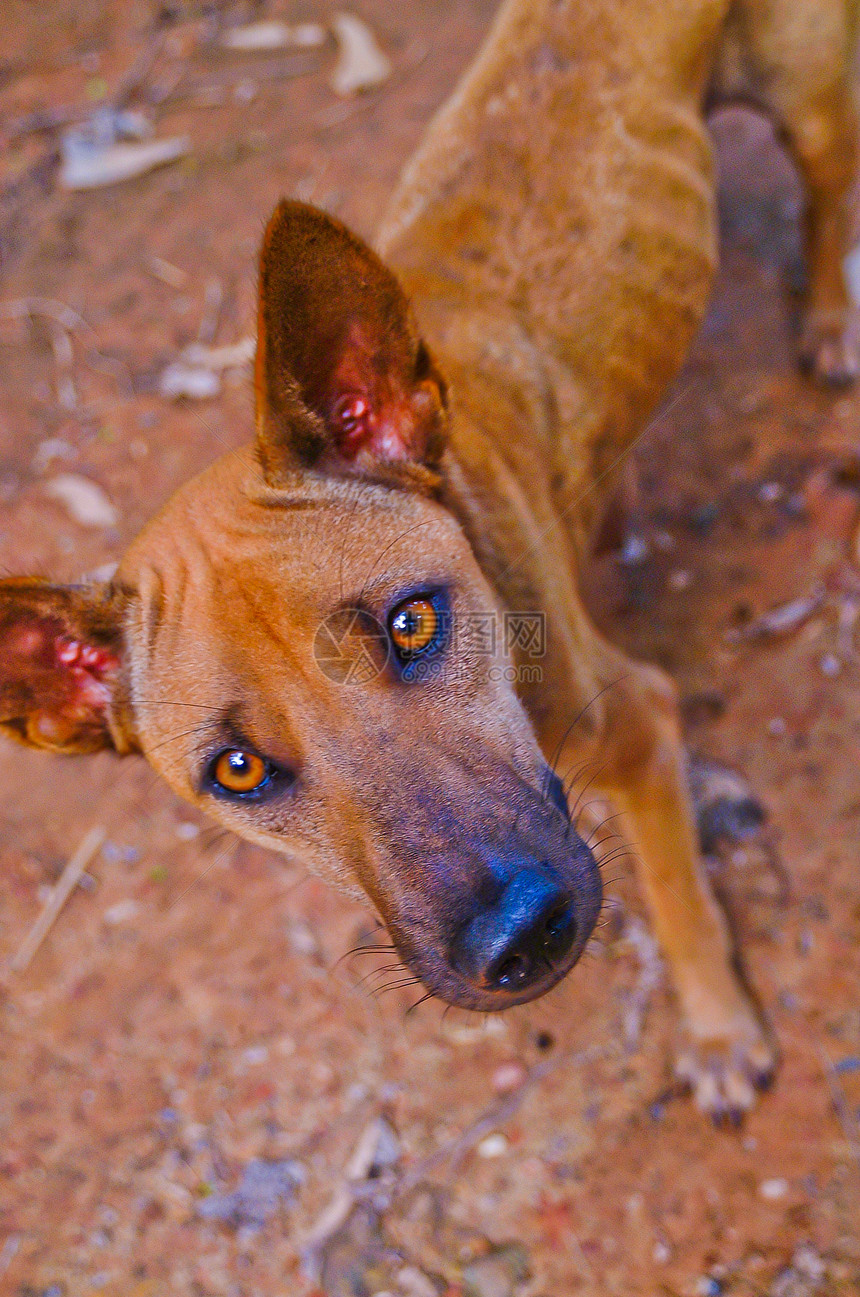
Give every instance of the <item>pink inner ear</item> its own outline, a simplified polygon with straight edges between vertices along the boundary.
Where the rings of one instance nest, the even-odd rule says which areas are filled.
[[[390,374],[384,372],[360,327],[355,323],[350,327],[341,361],[335,368],[329,386],[327,425],[335,439],[339,452],[345,459],[354,460],[363,450],[379,460],[404,461],[414,457],[415,418],[407,397]]]
[[[104,710],[110,699],[110,689],[105,678],[119,667],[119,660],[105,648],[84,644],[76,640],[61,635],[54,638],[53,649],[60,669],[67,673],[70,685],[70,693],[77,696],[77,706],[85,711]]]
[[[110,676],[119,666],[119,659],[107,648],[86,643],[69,636],[59,619],[32,613],[6,627],[5,634],[0,634],[0,694],[6,694],[10,708],[20,707],[29,718],[29,725],[47,740],[60,739],[81,727],[102,723],[111,697]]]

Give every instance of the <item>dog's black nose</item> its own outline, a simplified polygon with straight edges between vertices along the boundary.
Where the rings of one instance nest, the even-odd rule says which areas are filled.
[[[450,951],[452,966],[465,978],[480,990],[514,994],[521,993],[556,974],[573,947],[576,936],[576,924],[572,900],[557,884],[535,870],[521,870],[507,883],[495,904],[479,913],[456,933]]]

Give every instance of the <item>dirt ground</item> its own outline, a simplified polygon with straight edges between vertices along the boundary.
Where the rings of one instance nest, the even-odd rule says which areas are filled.
[[[384,940],[369,913],[278,858],[215,833],[135,759],[59,760],[0,746],[0,1058],[0,1291],[27,1297],[400,1295],[697,1297],[799,1297],[860,1292],[860,786],[860,674],[853,624],[860,606],[860,570],[852,561],[860,497],[860,393],[820,393],[794,371],[789,283],[797,280],[798,188],[767,126],[735,111],[716,121],[723,181],[724,264],[707,322],[667,410],[640,442],[646,552],[637,563],[603,562],[591,591],[598,620],[632,651],[670,667],[682,686],[691,749],[742,769],[770,814],[765,840],[720,851],[714,879],[733,919],[744,963],[778,1039],[783,1059],[776,1085],[740,1131],[715,1131],[669,1081],[675,1012],[626,859],[611,868],[612,917],[590,957],[546,1000],[488,1021],[429,1002],[407,1017],[414,990],[375,996],[359,979],[386,959],[344,955],[362,942]],[[334,49],[229,55],[216,45],[217,26],[260,16],[326,22],[337,7],[311,0],[254,5],[5,0],[0,65],[0,569],[71,579],[109,565],[169,492],[222,451],[251,437],[249,372],[227,370],[219,397],[175,404],[159,394],[159,374],[194,339],[230,344],[253,332],[255,252],[265,218],[282,193],[317,201],[369,236],[403,161],[486,31],[496,0],[362,0],[359,7],[393,60],[392,78],[360,99],[337,99],[328,83]],[[125,184],[69,195],[57,184],[57,127],[124,93],[165,135],[189,135],[186,160]],[[26,973],[9,966],[73,849],[95,824],[108,838]],[[115,527],[79,526],[45,486],[68,471],[98,482],[118,510]],[[322,1216],[344,1189],[352,1157],[361,1205],[327,1242]],[[254,1158],[284,1177],[279,1197],[248,1207]],[[761,614],[811,595],[789,632],[758,635]],[[65,331],[35,298],[66,304]]]

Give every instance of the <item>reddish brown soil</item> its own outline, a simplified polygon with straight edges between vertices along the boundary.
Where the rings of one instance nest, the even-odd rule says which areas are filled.
[[[603,947],[547,1000],[488,1023],[429,1004],[405,1018],[414,991],[373,998],[356,981],[369,963],[339,960],[373,928],[371,916],[280,859],[216,837],[138,761],[100,757],[66,762],[0,746],[0,955],[9,961],[71,851],[93,823],[106,825],[110,840],[26,973],[3,976],[0,1130],[0,1290],[18,1294],[309,1295],[298,1254],[309,1229],[341,1181],[350,1150],[374,1113],[386,1111],[411,1166],[464,1132],[494,1100],[493,1073],[508,1060],[551,1065],[506,1123],[499,1157],[470,1151],[453,1173],[436,1167],[447,1219],[495,1240],[519,1240],[531,1255],[530,1296],[851,1293],[860,1291],[860,902],[856,877],[860,842],[860,675],[853,636],[838,624],[859,584],[850,560],[858,505],[858,394],[821,394],[795,373],[784,281],[794,256],[797,189],[767,129],[737,113],[718,123],[724,175],[726,259],[710,314],[670,408],[639,444],[651,560],[631,574],[609,559],[595,582],[596,615],[632,651],[670,666],[683,688],[692,748],[743,769],[768,809],[782,873],[759,848],[728,853],[716,879],[735,923],[746,969],[780,1041],[779,1081],[740,1132],[718,1132],[668,1086],[675,1009],[664,979],[648,1000],[639,1039],[625,1049],[621,1024],[643,984],[635,938],[641,907],[626,861],[613,868],[618,908]],[[207,52],[201,6],[71,0],[39,5],[7,0],[0,65],[0,122],[112,93],[152,37],[156,12],[175,13],[164,48],[133,101],[155,112],[159,135],[190,133],[192,160],[102,192],[66,195],[56,186],[52,134],[16,134],[2,156],[2,302],[39,295],[70,304],[93,330],[74,334],[75,409],[58,404],[56,363],[45,324],[0,321],[0,568],[71,578],[111,562],[168,493],[222,450],[250,438],[249,381],[227,385],[221,398],[180,408],[154,394],[154,377],[198,331],[209,279],[225,290],[216,339],[228,343],[252,330],[255,250],[267,212],[284,192],[315,200],[370,234],[399,167],[485,32],[495,0],[361,2],[396,65],[391,82],[353,104],[336,100],[326,81],[332,51],[309,57],[306,76],[277,77],[278,57]],[[250,1157],[298,1157],[307,1173],[295,1204],[257,1234],[199,1220],[194,1204],[211,1189],[231,1188]],[[78,471],[102,484],[121,513],[116,531],[81,528],[43,495],[38,447],[50,437],[72,448],[47,471]],[[830,592],[822,609],[793,635],[734,644],[727,632],[771,607],[808,593],[821,580]],[[457,1281],[457,1256],[414,1219],[405,1226],[410,1259]],[[327,4],[268,4],[265,15],[326,19]],[[182,288],[152,274],[153,255],[186,272]],[[820,1265],[818,1282],[789,1267],[801,1247]],[[147,96],[184,78],[156,111]]]

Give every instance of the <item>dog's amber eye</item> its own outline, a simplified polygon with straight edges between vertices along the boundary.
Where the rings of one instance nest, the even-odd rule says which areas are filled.
[[[269,777],[270,772],[266,761],[256,754],[236,749],[228,749],[217,757],[212,768],[212,776],[216,784],[223,790],[237,794],[245,794],[259,790]]]
[[[399,655],[403,658],[410,658],[425,651],[435,642],[440,626],[440,619],[436,608],[430,600],[425,598],[417,598],[406,601],[395,610],[390,619],[389,628],[392,641]]]

